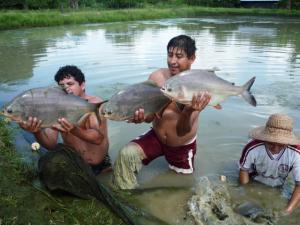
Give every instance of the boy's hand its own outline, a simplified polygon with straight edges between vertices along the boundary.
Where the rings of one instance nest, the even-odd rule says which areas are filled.
[[[53,125],[52,128],[62,132],[66,132],[67,133],[72,131],[75,127],[76,126],[67,120],[68,119],[63,118],[59,118],[58,121],[58,123]]]
[[[145,117],[144,110],[145,109],[141,108],[137,110],[136,110],[132,119],[126,121],[129,123],[140,123],[145,122],[146,117],[145,119]]]
[[[21,121],[19,124],[20,127],[25,130],[29,132],[34,133],[38,132],[42,129],[41,128],[42,121],[37,119],[36,117],[29,117],[27,121]]]
[[[200,92],[196,94],[193,95],[192,101],[190,105],[188,107],[193,110],[196,111],[201,111],[207,106],[211,99],[211,95],[206,91],[202,92]]]

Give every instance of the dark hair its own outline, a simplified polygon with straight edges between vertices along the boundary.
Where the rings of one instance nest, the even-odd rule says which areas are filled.
[[[85,77],[81,70],[77,67],[73,65],[65,65],[67,66],[60,67],[60,68],[55,75],[54,80],[58,83],[65,78],[70,77],[70,76],[75,78],[74,79],[81,85],[84,81],[85,83]]]
[[[194,40],[190,37],[186,35],[180,35],[175,37],[170,40],[167,46],[167,50],[168,52],[177,47],[178,48],[184,50],[187,55],[188,58],[190,58],[194,55],[196,51],[195,40]]]

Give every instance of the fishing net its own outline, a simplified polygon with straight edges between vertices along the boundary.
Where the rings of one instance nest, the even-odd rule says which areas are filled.
[[[49,190],[54,191],[65,191],[70,193],[76,196],[86,199],[93,197],[100,198],[98,189],[98,184],[91,168],[73,149],[67,146],[62,144],[58,144],[54,150],[49,152],[41,157],[38,164],[40,178],[43,183]]]
[[[86,199],[95,198],[105,203],[128,225],[143,225],[141,224],[156,225],[158,224],[163,225],[167,223],[139,209],[130,206],[122,202],[115,196],[118,196],[108,188],[97,181],[95,176],[90,166],[71,148],[62,144],[58,144],[54,150],[50,151],[41,157],[38,164],[40,178],[45,187],[51,191],[65,191],[79,197]]]

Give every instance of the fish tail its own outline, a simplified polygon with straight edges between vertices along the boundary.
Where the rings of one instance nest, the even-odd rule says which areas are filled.
[[[257,104],[255,97],[251,94],[250,90],[255,80],[255,77],[252,77],[249,81],[242,86],[243,87],[242,90],[243,90],[241,94],[244,99],[250,104],[254,106],[258,105]]]
[[[109,101],[107,100],[105,100],[101,102],[96,104],[96,109],[95,114],[97,118],[97,120],[100,126],[102,119],[101,114],[100,110],[101,112],[101,106],[105,103]]]

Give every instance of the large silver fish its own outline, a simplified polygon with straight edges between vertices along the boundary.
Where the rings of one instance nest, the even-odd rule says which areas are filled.
[[[111,97],[108,102],[104,103],[101,107],[101,115],[111,120],[121,121],[128,120],[132,119],[135,111],[140,108],[144,108],[145,116],[158,112],[166,106],[170,102],[169,98],[165,97],[160,90],[160,88],[152,81],[145,81],[145,82],[133,84],[118,92]]]
[[[190,104],[194,93],[197,93],[203,91],[208,91],[211,95],[211,99],[209,104],[217,108],[221,108],[220,103],[225,100],[230,96],[241,96],[250,104],[256,107],[256,101],[254,96],[250,93],[250,89],[253,84],[255,80],[255,77],[252,78],[246,83],[242,86],[236,86],[232,83],[225,80],[217,76],[213,71],[201,70],[191,70],[185,71],[167,80],[161,90],[166,96],[173,100],[182,104]]]
[[[14,121],[19,122],[27,120],[29,116],[36,117],[42,121],[41,127],[50,127],[57,122],[58,118],[65,118],[72,123],[76,124],[80,124],[89,114],[94,113],[98,113],[98,106],[100,105],[89,103],[84,99],[80,97],[71,94],[67,94],[62,88],[58,87],[41,87],[39,88],[34,88],[26,91],[22,93],[17,96],[2,109],[1,114],[9,118]]]

